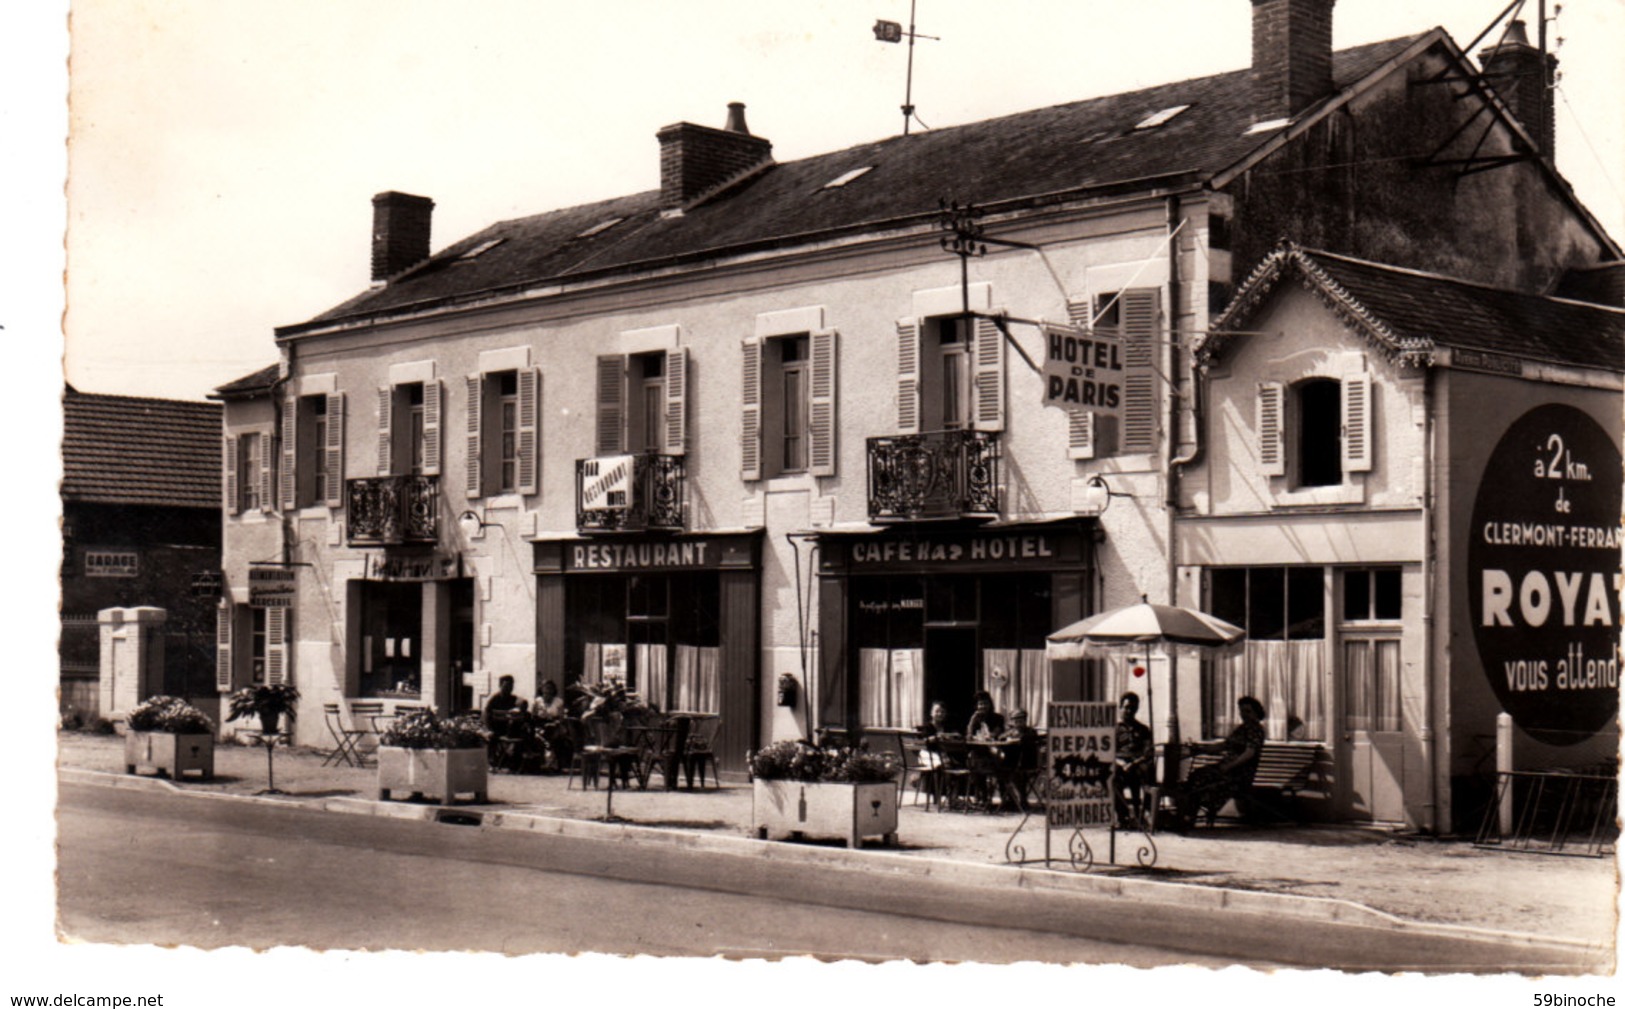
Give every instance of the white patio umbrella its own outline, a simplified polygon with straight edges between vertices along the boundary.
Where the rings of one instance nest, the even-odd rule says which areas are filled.
[[[1189,608],[1148,603],[1143,595],[1140,603],[1089,616],[1047,636],[1046,651],[1051,660],[1070,660],[1094,657],[1149,654],[1158,650],[1169,657],[1170,716],[1168,722],[1169,734],[1164,763],[1164,781],[1173,780],[1178,765],[1180,746],[1178,718],[1178,653],[1183,650],[1209,655],[1237,649],[1246,637],[1245,630],[1207,613]],[[1149,678],[1147,682],[1147,718],[1155,724]]]

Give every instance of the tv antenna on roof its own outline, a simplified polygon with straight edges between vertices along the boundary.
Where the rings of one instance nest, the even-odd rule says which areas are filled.
[[[906,37],[909,45],[905,94],[905,101],[901,108],[903,116],[904,136],[908,135],[911,120],[919,118],[915,115],[915,107],[912,103],[912,68],[914,40],[920,38],[940,40],[938,37],[916,33],[914,20],[916,0],[911,0],[909,25],[906,33],[898,22],[878,19],[873,27],[876,40],[896,44]]]

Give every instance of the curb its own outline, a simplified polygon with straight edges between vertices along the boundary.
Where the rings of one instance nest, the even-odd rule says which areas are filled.
[[[1039,890],[1186,907],[1196,906],[1270,916],[1287,916],[1434,936],[1576,950],[1601,950],[1607,947],[1593,941],[1402,918],[1353,901],[1242,890],[1204,884],[1090,875],[1007,865],[990,865],[875,850],[818,848],[716,833],[584,820],[467,806],[419,805],[345,797],[297,799],[192,791],[164,778],[141,777],[75,768],[58,768],[59,779],[77,784],[187,795],[245,803],[303,807],[341,814],[377,816],[426,822],[453,822],[488,829],[522,830],[545,835],[666,847],[831,869],[950,881],[976,887]]]

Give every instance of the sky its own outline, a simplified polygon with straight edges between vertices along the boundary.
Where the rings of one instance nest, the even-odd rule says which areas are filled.
[[[61,375],[83,390],[192,399],[276,359],[272,328],[306,320],[368,285],[371,195],[392,188],[435,198],[436,249],[495,221],[656,187],[658,128],[682,120],[721,127],[728,101],[745,101],[749,124],[785,161],[898,133],[907,48],[874,40],[875,18],[908,22],[908,0],[460,0],[74,0],[71,41],[66,0],[20,0],[0,7],[0,149],[6,156],[0,214],[0,333],[11,365],[0,420],[18,439],[27,492],[7,498],[12,529],[3,621],[13,690],[0,707],[0,751],[10,790],[0,993],[133,994],[149,990],[181,995],[166,1005],[218,1005],[225,985],[235,1006],[283,1005],[301,993],[321,999],[361,982],[364,995],[406,1005],[466,1002],[470,977],[501,978],[550,994],[559,966],[489,957],[430,972],[409,959],[237,951],[187,959],[146,948],[78,947],[52,941],[51,696],[55,594],[56,522]],[[1250,62],[1249,3],[1239,0],[918,0],[918,43],[912,94],[922,123],[933,128],[1245,66]],[[1564,36],[1557,125],[1558,167],[1617,240],[1625,241],[1624,0],[1568,0],[1552,34]],[[1505,0],[1341,0],[1335,17],[1338,48],[1444,26],[1464,46],[1506,6]],[[723,998],[694,985],[668,987],[662,1001],[790,1007],[827,1003],[825,970],[732,965],[728,983],[755,998]],[[993,971],[907,972],[892,964],[848,990],[906,977],[905,996],[1009,1002],[1009,974]],[[1394,994],[1383,978],[1338,978],[1334,990],[1310,973],[1271,993],[1352,1007]],[[671,980],[665,965],[646,960],[570,970],[627,991]],[[1451,990],[1527,1006],[1530,992],[1581,991],[1572,984],[1478,980]],[[1214,1006],[1248,997],[1249,976],[1228,971],[1173,990]],[[1025,973],[1032,990],[1087,995],[1075,975]],[[1105,974],[1108,981],[1148,995],[1145,974]],[[1171,993],[1160,971],[1154,994]]]
[[[721,127],[729,100],[746,102],[748,123],[782,162],[898,133],[908,47],[877,42],[870,28],[878,16],[908,23],[907,0],[607,0],[593,4],[508,0],[280,0],[81,0],[73,5],[66,377],[81,390],[191,398],[275,360],[272,328],[303,321],[363,290],[369,281],[370,198],[391,188],[434,198],[436,249],[495,221],[658,187],[656,129],[683,120]],[[1249,65],[1250,7],[1246,0],[1062,0],[917,0],[917,42],[912,94],[923,124],[940,127]],[[1559,166],[1616,238],[1625,240],[1625,126],[1619,101],[1625,1],[1569,0],[1551,34],[1564,37],[1557,129]],[[1343,0],[1335,14],[1335,46],[1344,47],[1442,26],[1465,46],[1506,7],[1506,0]]]

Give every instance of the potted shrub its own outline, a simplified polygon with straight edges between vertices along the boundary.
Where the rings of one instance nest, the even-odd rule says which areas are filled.
[[[290,725],[296,720],[296,706],[300,697],[299,692],[292,684],[278,683],[240,688],[230,696],[228,721],[256,718],[260,722],[261,730],[260,741],[266,749],[268,782],[264,794],[281,794],[274,784],[273,750],[280,728],[281,717],[285,714]]]
[[[812,834],[845,838],[850,848],[860,847],[864,837],[879,836],[889,846],[897,842],[897,768],[891,756],[843,747],[816,747],[796,739],[772,743],[749,758],[753,781],[753,826],[756,836]]]
[[[187,771],[198,771],[205,781],[213,777],[214,725],[208,716],[182,699],[157,694],[133,708],[126,717],[125,761],[127,773],[135,774],[138,766],[150,766],[157,772],[178,779]]]
[[[476,715],[442,718],[431,708],[422,708],[400,715],[381,735],[377,751],[378,791],[380,800],[389,800],[393,792],[406,791],[415,799],[427,794],[436,795],[450,804],[458,794],[473,793],[475,803],[487,802],[487,743],[490,736]]]

